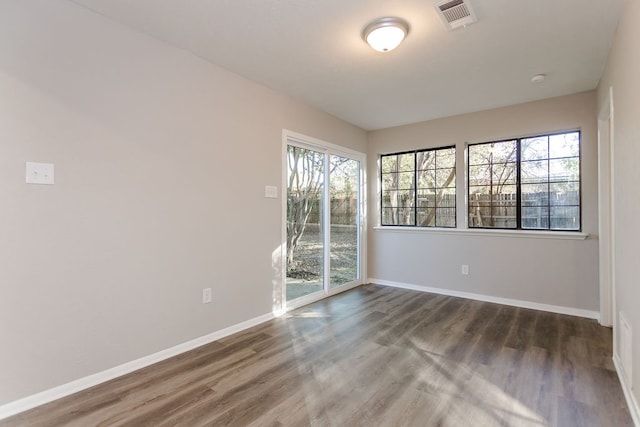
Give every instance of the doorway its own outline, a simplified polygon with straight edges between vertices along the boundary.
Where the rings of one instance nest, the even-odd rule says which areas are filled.
[[[362,283],[363,201],[362,192],[364,155],[346,149],[285,131],[285,179],[286,197],[284,209],[284,270],[283,299],[288,308],[296,307],[357,286]]]

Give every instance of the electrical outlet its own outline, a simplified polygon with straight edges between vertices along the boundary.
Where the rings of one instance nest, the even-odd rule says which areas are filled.
[[[462,275],[469,275],[469,265],[462,265],[461,267],[461,271]]]
[[[202,292],[202,302],[203,304],[207,304],[212,302],[212,289],[210,288],[204,288]]]

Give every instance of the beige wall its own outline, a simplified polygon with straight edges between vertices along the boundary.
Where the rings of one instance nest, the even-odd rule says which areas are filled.
[[[57,0],[12,1],[0,3],[0,405],[8,402],[153,353],[272,311],[273,282],[280,274],[272,268],[272,253],[279,248],[281,233],[281,200],[264,199],[264,185],[281,185],[283,128],[365,152],[367,135],[362,130],[207,63],[194,56],[116,24],[70,2]],[[25,160],[55,163],[55,186],[25,185]],[[200,304],[203,287],[213,287],[213,303]]]
[[[614,236],[615,278],[617,311],[624,314],[633,330],[632,360],[633,384],[633,391],[636,402],[640,402],[640,311],[638,307],[640,300],[640,281],[637,269],[640,250],[640,223],[637,218],[640,208],[637,186],[640,181],[640,168],[637,163],[640,158],[640,85],[638,81],[640,74],[640,27],[637,22],[640,18],[640,1],[630,0],[626,4],[607,63],[606,69],[598,90],[599,108],[604,108],[610,87],[613,87],[614,141],[613,164],[615,187],[613,194],[615,235]],[[616,352],[620,353],[618,338]]]
[[[597,170],[596,93],[591,92],[579,94],[371,132],[369,136],[368,155],[370,182],[376,179],[377,161],[380,154],[406,150],[452,145],[456,145],[458,170],[456,180],[457,189],[458,227],[465,228],[465,191],[464,154],[465,144],[579,128],[582,132],[582,230],[590,236],[585,240],[542,239],[461,234],[443,234],[416,231],[404,232],[374,229],[379,222],[379,199],[375,184],[369,187],[369,243],[368,272],[370,278],[407,284],[564,307],[581,310],[598,311]],[[461,275],[461,264],[470,265],[470,275]]]

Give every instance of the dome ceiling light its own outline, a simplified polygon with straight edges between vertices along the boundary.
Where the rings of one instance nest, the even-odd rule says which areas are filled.
[[[393,17],[386,17],[377,19],[367,25],[364,29],[362,35],[363,39],[375,50],[381,52],[388,52],[396,48],[405,38],[409,31],[409,25],[404,19]]]

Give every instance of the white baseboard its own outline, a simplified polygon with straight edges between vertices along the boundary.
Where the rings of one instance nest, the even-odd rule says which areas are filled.
[[[123,364],[70,382],[35,394],[0,406],[0,420],[86,389],[156,363],[186,352],[270,320],[276,317],[272,312],[231,326],[226,328],[155,353]]]
[[[621,384],[622,388],[630,413],[635,426],[640,427],[640,408],[636,399],[625,377],[622,373],[621,365],[621,361],[617,353],[614,352],[613,358],[613,362],[617,372],[619,380]]]
[[[444,295],[464,298],[512,306],[575,316],[599,320],[599,313],[595,311],[539,303],[484,295],[459,291],[417,285],[379,279],[373,278],[369,278],[367,282],[381,285]]]

